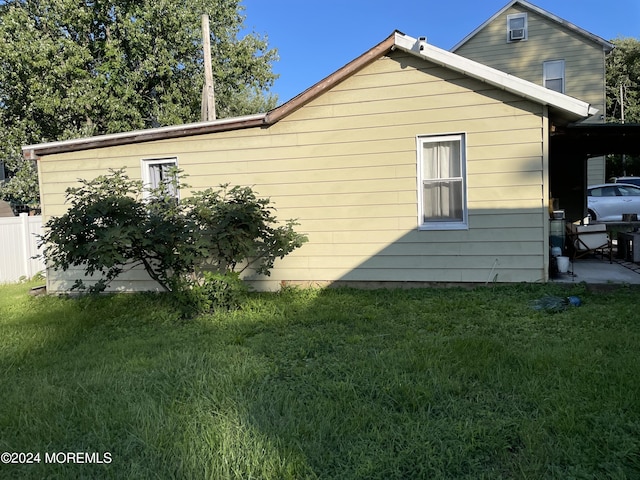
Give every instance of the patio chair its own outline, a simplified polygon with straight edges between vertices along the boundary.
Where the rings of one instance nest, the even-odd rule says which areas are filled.
[[[606,226],[602,224],[580,225],[569,223],[567,226],[567,234],[572,252],[572,260],[581,258],[587,255],[600,253],[603,259],[607,254],[612,264],[612,242],[607,233]]]

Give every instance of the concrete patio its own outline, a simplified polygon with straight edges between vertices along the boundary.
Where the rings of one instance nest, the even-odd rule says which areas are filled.
[[[558,274],[557,278],[552,278],[550,281],[554,283],[574,283],[584,282],[588,284],[640,284],[640,264],[629,262],[614,258],[611,264],[607,258],[603,258],[599,257],[584,258],[578,259],[574,262],[570,262],[569,266],[568,273]]]

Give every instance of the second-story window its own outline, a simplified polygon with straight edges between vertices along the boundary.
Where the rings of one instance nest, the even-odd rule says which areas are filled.
[[[547,88],[561,93],[565,93],[565,64],[564,60],[555,60],[553,61],[547,61],[543,63],[543,85]]]
[[[512,14],[507,16],[507,42],[516,42],[526,40],[528,39],[528,21],[526,13],[520,13],[518,14]]]

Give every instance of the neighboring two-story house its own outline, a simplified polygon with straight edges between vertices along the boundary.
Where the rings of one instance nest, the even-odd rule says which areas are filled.
[[[600,111],[596,114],[584,122],[604,122],[606,101],[605,82],[605,57],[614,47],[611,43],[559,17],[524,0],[513,0],[453,47],[451,52],[537,84],[584,101]],[[605,179],[605,157],[589,158],[587,170],[587,184],[603,183]]]

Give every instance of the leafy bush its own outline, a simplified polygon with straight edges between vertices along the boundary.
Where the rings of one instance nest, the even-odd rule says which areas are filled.
[[[259,199],[251,188],[237,186],[230,188],[227,183],[217,190],[211,189],[196,193],[184,202],[188,207],[188,217],[193,224],[198,226],[197,242],[210,253],[214,268],[220,272],[243,271],[249,267],[254,268],[260,274],[269,275],[276,258],[282,258],[295,249],[300,247],[306,241],[306,237],[298,234],[293,229],[298,224],[290,219],[284,226],[276,226],[276,219],[273,214],[274,208],[270,206],[270,199]]]
[[[220,309],[228,311],[240,308],[243,301],[246,298],[248,291],[246,284],[241,280],[238,272],[228,272],[224,273],[214,272],[205,272],[201,283],[193,288],[194,296],[199,313],[205,313]]]
[[[129,179],[123,168],[89,181],[80,179],[81,187],[67,189],[67,200],[71,206],[64,215],[50,219],[46,225],[46,233],[40,238],[48,262],[56,269],[67,270],[72,267],[81,267],[87,275],[97,274],[102,278],[88,289],[93,292],[105,291],[109,283],[128,270],[141,266],[166,291],[190,291],[224,305],[232,305],[238,290],[234,285],[240,282],[239,276],[229,275],[253,267],[259,274],[269,275],[276,258],[282,258],[306,242],[306,236],[294,232],[295,222],[291,220],[278,227],[269,199],[258,198],[251,188],[222,186],[219,190],[208,189],[180,202],[172,194],[180,187],[187,187],[178,182],[179,169],[169,171],[169,178],[157,188],[147,191],[147,198],[143,199],[144,188],[142,182]],[[203,272],[212,271],[220,274],[220,279]],[[73,288],[86,288],[79,279]]]

